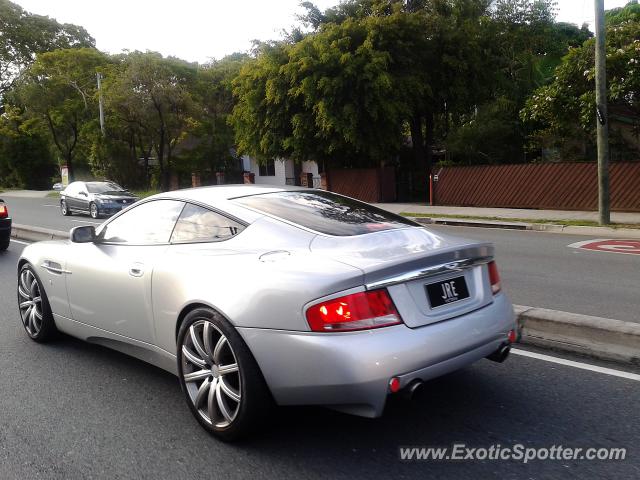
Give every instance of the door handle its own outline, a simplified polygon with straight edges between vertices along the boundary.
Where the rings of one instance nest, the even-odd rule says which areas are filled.
[[[130,275],[136,277],[140,277],[144,275],[144,265],[141,263],[135,263],[130,267],[129,272]]]

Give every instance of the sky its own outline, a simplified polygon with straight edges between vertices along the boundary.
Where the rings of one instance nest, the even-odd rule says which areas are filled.
[[[304,12],[299,5],[300,0],[61,0],[12,0],[30,12],[55,18],[62,23],[72,23],[84,26],[96,40],[97,48],[110,53],[118,53],[124,49],[133,50],[151,50],[201,63],[238,51],[246,51],[251,48],[253,39],[268,40],[281,38],[282,29],[288,29],[296,23],[296,15]],[[593,25],[593,0],[558,0],[557,20],[581,25],[584,21]],[[315,4],[322,9],[335,5],[340,0],[314,0]],[[605,9],[623,6],[627,0],[605,0]]]

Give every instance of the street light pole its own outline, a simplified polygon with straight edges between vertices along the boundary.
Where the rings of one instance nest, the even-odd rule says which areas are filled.
[[[597,147],[598,163],[599,221],[602,226],[610,223],[609,163],[609,140],[607,120],[608,119],[607,106],[606,69],[605,33],[604,14],[604,0],[595,0],[595,25],[596,37],[595,60],[596,100]]]
[[[97,86],[99,98],[99,116],[101,132],[103,136],[105,136],[104,113],[102,90],[101,82],[102,78],[101,73],[97,72]]]

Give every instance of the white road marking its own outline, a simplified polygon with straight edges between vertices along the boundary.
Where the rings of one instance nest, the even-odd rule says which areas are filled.
[[[17,243],[23,245],[30,245],[30,243],[21,241],[20,240],[16,240],[12,238],[12,239],[9,240],[12,242]]]
[[[54,205],[46,204],[42,206],[47,207],[54,207],[59,208],[59,205]]]
[[[589,364],[574,361],[538,353],[512,348],[511,352],[515,354],[536,359],[559,364],[590,371],[637,381],[640,381],[640,374],[636,374],[628,372],[607,368]]]

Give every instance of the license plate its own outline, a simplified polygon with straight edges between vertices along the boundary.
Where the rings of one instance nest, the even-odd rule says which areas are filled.
[[[469,297],[469,293],[464,276],[458,277],[430,284],[425,285],[431,308],[434,308],[453,303],[465,299]]]

